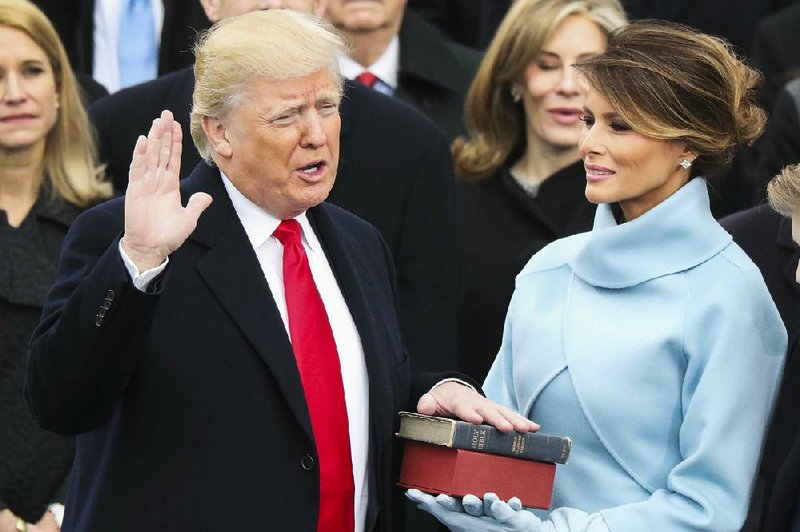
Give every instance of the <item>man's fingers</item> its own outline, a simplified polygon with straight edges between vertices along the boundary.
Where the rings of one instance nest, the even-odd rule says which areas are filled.
[[[134,181],[142,176],[144,172],[145,159],[147,147],[147,139],[144,135],[140,135],[137,139],[134,149],[132,160],[129,170],[129,182]]]
[[[438,411],[438,403],[431,393],[424,393],[420,398],[417,405],[417,411],[422,414],[429,415],[437,415]]]
[[[147,137],[147,149],[145,155],[145,174],[153,173],[158,164],[160,148],[161,148],[161,139],[163,132],[163,127],[160,117],[154,120]]]
[[[502,431],[507,432],[514,430],[521,432],[538,431],[540,427],[538,424],[511,410],[505,407],[493,404],[487,404],[478,409],[479,414],[483,416],[487,423],[492,425]]]
[[[173,121],[172,142],[172,147],[169,161],[167,167],[167,171],[179,176],[181,163],[182,143],[182,129],[180,125],[177,121]]]
[[[186,210],[192,217],[196,221],[202,213],[212,202],[212,198],[208,193],[199,192],[192,195],[187,203]]]
[[[173,146],[173,128],[174,122],[171,112],[164,110],[161,115],[162,134],[158,160],[158,167],[166,169],[171,159],[171,153]]]

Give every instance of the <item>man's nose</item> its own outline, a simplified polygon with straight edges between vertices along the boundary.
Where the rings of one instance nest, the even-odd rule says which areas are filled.
[[[318,112],[315,110],[309,113],[305,120],[305,124],[306,126],[303,137],[303,145],[307,147],[320,147],[326,144],[327,140],[321,117]]]

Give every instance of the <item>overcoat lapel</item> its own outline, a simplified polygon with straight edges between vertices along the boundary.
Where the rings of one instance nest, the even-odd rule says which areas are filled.
[[[196,268],[200,276],[204,279],[212,293],[252,345],[254,349],[271,371],[291,411],[312,441],[313,435],[303,388],[290,342],[278,310],[256,257],[222,183],[218,171],[201,162],[184,182],[185,198],[198,191],[208,192],[214,200],[201,217],[189,240],[208,248],[207,254],[197,262]]]
[[[307,211],[310,222],[323,248],[358,331],[364,353],[369,382],[370,440],[368,461],[370,502],[367,513],[367,529],[372,529],[379,514],[380,486],[375,475],[383,462],[383,449],[378,440],[385,434],[391,434],[392,412],[385,409],[394,403],[390,386],[375,383],[392,383],[390,369],[386,361],[387,355],[381,347],[378,329],[380,324],[371,309],[369,294],[377,293],[371,283],[373,279],[367,273],[369,269],[359,252],[359,245],[348,233],[338,226],[330,214],[331,206],[324,204]]]
[[[336,225],[329,212],[330,206],[323,205],[309,210],[308,213],[311,224],[318,236],[349,309],[359,334],[364,352],[369,381],[371,383],[391,382],[391,377],[388,373],[389,368],[380,349],[376,319],[370,310],[369,293],[377,293],[372,284],[373,279],[368,275],[362,275],[369,270],[358,252],[358,243]],[[375,415],[374,409],[375,405],[391,404],[392,399],[386,386],[369,386],[371,419],[379,433],[383,433],[391,423],[391,416]]]

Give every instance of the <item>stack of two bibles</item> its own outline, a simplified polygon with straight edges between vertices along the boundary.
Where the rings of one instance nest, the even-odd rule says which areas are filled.
[[[398,484],[405,488],[415,488],[426,492],[460,497],[469,493],[481,497],[486,493],[494,493],[503,500],[517,496],[525,507],[546,509],[550,507],[556,464],[566,464],[571,448],[571,439],[536,432],[522,433],[504,433],[491,426],[473,424],[457,420],[405,412],[400,412],[400,427],[397,435],[405,440],[404,455]]]

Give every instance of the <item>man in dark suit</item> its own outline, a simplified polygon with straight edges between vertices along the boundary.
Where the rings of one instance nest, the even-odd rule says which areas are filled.
[[[94,52],[95,7],[98,0],[33,0],[50,19],[60,34],[71,63],[75,71],[93,76]],[[158,63],[158,74],[160,75],[177,70],[191,64],[193,60],[191,49],[198,31],[208,28],[209,23],[199,5],[195,3],[178,0],[163,0],[164,17],[160,35]]]
[[[330,0],[325,17],[338,28],[351,44],[350,56],[341,58],[340,67],[346,78],[358,79],[378,90],[413,104],[440,126],[451,140],[464,132],[463,115],[464,99],[481,59],[480,52],[448,40],[439,30],[415,12],[406,10],[406,0],[376,0],[372,2],[349,2],[345,0]]]
[[[788,332],[790,347],[785,364],[782,382],[768,428],[747,517],[742,530],[746,532],[756,531],[797,530],[790,527],[794,512],[800,479],[798,468],[800,460],[800,372],[800,288],[797,275],[800,253],[796,240],[800,234],[793,235],[793,225],[797,224],[795,230],[800,227],[800,219],[794,220],[783,216],[767,205],[762,205],[723,218],[720,223],[733,237],[735,242],[742,248],[759,268]],[[786,170],[779,178],[782,190],[800,190],[800,173],[796,166],[794,171]],[[794,182],[793,189],[785,186]]]
[[[395,261],[403,332],[414,370],[433,371],[456,366],[455,343],[455,272],[454,179],[447,141],[430,120],[408,106],[346,79],[342,104],[341,157],[336,181],[328,201],[350,211],[376,226],[388,244]],[[96,103],[89,111],[98,133],[101,158],[118,191],[125,191],[132,149],[138,135],[147,131],[153,116],[157,116],[161,109],[170,109],[184,129],[188,130],[195,74],[190,66],[156,80],[121,91]],[[236,0],[202,0],[210,19],[216,21],[254,9],[253,3]],[[323,11],[327,2],[318,0],[290,0],[271,4],[317,14]],[[183,139],[182,178],[202,159],[187,134]]]
[[[484,399],[462,382],[442,382],[443,375],[411,380],[398,325],[391,258],[379,233],[366,222],[324,201],[334,182],[338,161],[340,83],[333,64],[344,45],[338,36],[312,17],[283,9],[234,17],[215,26],[199,50],[191,134],[204,160],[184,182],[179,181],[181,129],[167,110],[136,143],[126,196],[91,209],[78,219],[65,240],[59,274],[31,345],[26,396],[37,420],[50,430],[79,435],[64,527],[69,530],[318,530],[327,532],[391,529],[394,458],[392,421],[397,410],[414,405],[427,413],[454,414],[471,421],[484,420],[507,430],[536,428],[529,421]],[[457,413],[447,406],[467,402]]]

